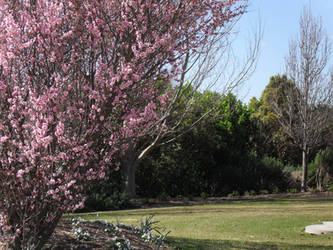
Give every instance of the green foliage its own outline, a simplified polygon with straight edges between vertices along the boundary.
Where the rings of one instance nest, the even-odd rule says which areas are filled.
[[[273,195],[274,194],[276,194],[280,193],[280,189],[278,187],[274,186],[272,190]]]
[[[139,226],[133,227],[135,226],[131,226],[131,229],[135,232],[140,235],[142,239],[143,239],[147,242],[152,242],[156,244],[158,248],[163,245],[164,245],[165,238],[172,232],[170,231],[166,231],[166,229],[167,228],[158,226],[156,225],[160,222],[154,220],[154,215],[150,215],[145,217],[145,218],[140,220]]]
[[[258,192],[262,195],[270,194],[269,193],[269,191],[265,189],[261,190]]]
[[[202,199],[206,199],[208,196],[206,192],[202,192],[201,191],[200,196]]]
[[[147,158],[142,161],[137,173],[138,193],[142,196],[155,196],[162,192],[174,197],[180,194],[187,196],[199,196],[203,191],[208,195],[218,195],[227,194],[238,187],[237,183],[244,182],[245,176],[248,172],[246,164],[249,152],[251,148],[251,139],[255,131],[250,120],[250,112],[247,107],[238,100],[231,94],[221,96],[216,93],[210,92],[206,92],[201,95],[197,110],[188,117],[186,122],[190,123],[199,118],[199,115],[208,110],[215,105],[215,109],[191,131],[180,138],[176,142],[157,149],[150,154]]]
[[[162,193],[158,194],[156,198],[158,199],[156,200],[163,201],[167,201],[168,199],[168,195],[164,192],[160,192]]]
[[[332,175],[333,173],[333,151],[331,148],[327,148],[323,150],[321,150],[319,151],[316,156],[314,162],[316,168],[321,168],[325,169],[328,173]]]
[[[316,166],[313,161],[308,164],[308,179],[307,181],[308,187],[312,188],[316,187],[316,176],[317,170]]]
[[[235,190],[233,191],[231,192],[233,193],[228,194],[228,197],[239,197],[240,195],[239,191]]]
[[[327,149],[319,150],[315,157],[314,161],[309,164],[308,169],[308,176],[309,174],[308,183],[309,185],[321,191],[325,190],[330,183],[333,175],[333,150],[330,148],[325,148]]]
[[[244,196],[252,196],[256,195],[256,191],[254,190],[249,190],[251,191],[246,191],[244,192]]]
[[[260,179],[259,180],[261,184],[261,189],[269,190],[267,191],[269,192],[273,192],[273,190],[277,190],[283,191],[290,187],[292,184],[290,173],[284,170],[285,167],[281,161],[277,159],[272,157],[265,156],[257,163],[259,167],[257,170],[258,175]]]
[[[241,193],[247,190],[258,190],[264,189],[272,191],[275,186],[280,190],[284,190],[289,187],[288,174],[283,172],[284,164],[272,158],[264,158],[256,153],[256,142],[254,138],[258,135],[257,126],[251,118],[252,111],[232,94],[220,96],[215,93],[206,92],[200,96],[201,106],[197,105],[198,112],[193,112],[186,122],[191,123],[198,115],[207,110],[215,103],[216,109],[203,120],[193,130],[181,137],[175,142],[156,149],[142,161],[137,170],[137,192],[140,196],[149,197],[156,197],[163,193],[169,196],[175,197],[180,194],[187,197],[198,196],[203,192],[210,196],[217,196],[226,195],[237,189]]]
[[[186,115],[184,122],[179,125],[185,127],[197,120],[203,113],[208,112],[206,116],[190,131],[172,143],[156,148],[140,162],[136,172],[137,194],[143,197],[156,197],[161,201],[165,201],[170,197],[182,196],[191,199],[196,196],[206,197],[227,195],[236,190],[241,193],[251,190],[248,194],[252,195],[263,190],[270,192],[282,192],[294,186],[290,179],[290,174],[293,167],[289,165],[285,166],[284,162],[272,156],[279,154],[265,154],[274,144],[264,144],[258,122],[266,112],[261,112],[267,101],[264,97],[259,100],[253,98],[248,106],[244,104],[232,94],[223,95],[213,92],[194,92],[185,86],[181,94],[192,95],[195,100],[193,111]],[[129,200],[121,194],[120,173],[114,172],[109,175],[113,182],[98,182],[87,190],[88,198],[87,202],[88,208],[98,210],[127,208]],[[185,107],[184,103],[180,102],[179,105]]]
[[[250,190],[249,194],[253,196],[257,194],[256,193],[254,190]]]
[[[290,188],[292,189],[287,189],[287,193],[293,193],[291,194],[298,193],[298,190],[295,188]]]
[[[322,191],[316,188],[312,189],[309,189],[310,192],[315,194],[320,192]]]
[[[105,202],[105,206],[109,211],[109,209],[114,210],[129,208],[131,206],[130,199],[127,193],[124,192],[114,191],[112,195],[106,198],[104,202]]]
[[[97,211],[114,210],[130,208],[132,205],[129,196],[125,193],[121,191],[121,179],[120,170],[115,172],[110,172],[107,180],[101,180],[93,182],[88,186],[85,187],[85,193],[87,198],[85,202],[85,207],[77,212],[90,211]]]
[[[269,168],[278,170],[282,170],[284,167],[283,163],[279,160],[275,158],[271,157],[265,156],[261,161],[265,166]]]
[[[301,153],[300,149],[295,145],[280,125],[276,115],[274,112],[274,101],[276,101],[280,107],[286,104],[285,93],[292,83],[285,75],[277,75],[270,78],[270,81],[262,93],[260,100],[253,98],[250,100],[249,107],[252,111],[251,118],[253,122],[257,124],[259,134],[255,137],[257,154],[260,155],[266,155],[280,159],[285,164],[291,164],[296,165],[299,161]]]
[[[333,192],[333,184],[331,184],[327,187],[327,191],[332,192]]]

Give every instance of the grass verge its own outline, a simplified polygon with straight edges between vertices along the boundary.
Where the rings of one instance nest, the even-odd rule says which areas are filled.
[[[140,219],[149,215],[154,215],[155,220],[160,221],[159,225],[163,226],[172,231],[168,238],[169,245],[179,249],[333,249],[333,235],[310,235],[303,232],[304,228],[308,225],[321,223],[323,221],[333,221],[333,199],[328,199],[308,198],[304,199],[300,198],[289,198],[287,199],[280,199],[253,201],[242,201],[226,202],[222,204],[205,205],[197,206],[185,206],[162,208],[142,209],[80,214],[75,214],[87,220],[103,219],[112,222],[120,221],[126,224],[135,224],[139,223]]]

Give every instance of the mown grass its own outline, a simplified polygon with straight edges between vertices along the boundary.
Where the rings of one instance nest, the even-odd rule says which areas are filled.
[[[295,198],[279,199],[261,201],[237,201],[220,204],[193,206],[186,206],[162,208],[142,209],[117,211],[94,213],[76,214],[88,220],[102,219],[115,222],[119,221],[128,224],[136,224],[144,217],[150,215],[155,215],[154,219],[160,221],[159,225],[163,226],[172,231],[167,240],[171,246],[181,249],[333,249],[333,235],[311,235],[304,233],[304,228],[308,225],[321,223],[323,221],[333,220],[333,199],[323,199],[309,198],[305,199]]]

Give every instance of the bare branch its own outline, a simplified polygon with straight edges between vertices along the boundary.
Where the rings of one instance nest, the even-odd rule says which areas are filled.
[[[285,87],[284,100],[283,106],[275,100],[275,112],[281,125],[285,131],[303,151],[303,171],[302,188],[306,190],[307,164],[309,151],[322,144],[323,144],[322,136],[328,125],[329,111],[332,105],[333,95],[332,76],[332,71],[328,69],[328,64],[331,53],[331,45],[326,34],[323,29],[321,19],[313,17],[309,9],[304,8],[300,19],[300,32],[299,37],[290,41],[289,46],[289,53],[286,59],[286,69],[287,75],[293,84]]]

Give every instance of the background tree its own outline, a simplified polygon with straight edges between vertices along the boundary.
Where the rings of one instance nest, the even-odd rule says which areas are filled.
[[[83,184],[91,180],[104,177],[105,165],[101,162],[97,164],[97,155],[95,149],[98,145],[94,140],[97,131],[104,127],[98,110],[103,108],[105,103],[100,96],[107,95],[101,86],[88,77],[87,63],[84,59],[93,52],[91,41],[94,37],[92,29],[82,29],[82,24],[77,20],[85,20],[89,24],[87,13],[83,9],[77,10],[71,2],[51,1],[1,1],[0,7],[0,128],[0,224],[2,235],[1,242],[7,242],[6,249],[40,249],[52,233],[62,214],[82,207],[84,199],[81,194]],[[96,88],[101,92],[96,94]]]
[[[265,155],[279,159],[286,164],[290,164],[297,165],[299,161],[296,154],[300,153],[299,148],[295,145],[290,137],[285,132],[283,126],[282,128],[274,111],[274,105],[277,105],[282,108],[287,103],[284,103],[285,99],[286,91],[293,83],[289,80],[288,80],[286,75],[277,75],[271,77],[269,82],[262,93],[259,100],[251,99],[248,107],[253,110],[252,119],[256,121],[259,128],[259,135],[256,137],[257,141],[256,152],[261,156]],[[278,103],[273,102],[276,99]]]
[[[309,9],[305,8],[300,18],[300,38],[290,41],[289,50],[289,54],[286,59],[286,68],[287,76],[293,83],[287,90],[284,96],[286,105],[279,106],[278,96],[274,98],[275,105],[274,110],[280,123],[283,127],[285,131],[302,150],[302,179],[301,188],[305,192],[307,183],[307,169],[309,154],[312,149],[322,143],[322,139],[323,131],[327,130],[329,112],[332,102],[332,79],[327,68],[331,53],[331,45],[322,27],[321,20],[313,17]]]
[[[199,99],[195,95],[198,90],[203,91],[213,86],[223,74],[222,91],[227,92],[240,85],[254,70],[259,48],[261,36],[261,29],[254,36],[254,40],[247,57],[243,65],[237,64],[238,60],[232,58],[232,52],[231,41],[234,36],[233,28],[239,19],[246,10],[247,6],[247,1],[219,1],[224,2],[223,6],[220,10],[219,25],[214,24],[214,31],[207,36],[200,34],[197,39],[196,46],[190,43],[189,34],[183,37],[183,42],[184,49],[181,54],[178,54],[181,60],[178,81],[172,83],[172,87],[168,94],[168,102],[165,108],[157,110],[159,119],[156,123],[147,130],[142,131],[140,137],[132,137],[129,145],[122,155],[121,167],[123,182],[123,190],[131,196],[135,196],[135,175],[136,169],[141,160],[154,148],[169,143],[190,130],[202,119],[215,108],[212,107],[195,120],[192,124],[187,123],[185,127],[183,122],[190,113],[195,112],[194,103]],[[225,69],[229,63],[230,74],[227,76]],[[177,9],[182,6],[184,2],[179,2]],[[195,13],[199,10],[192,9]]]
[[[253,152],[254,138],[257,133],[256,124],[250,119],[251,113],[247,106],[231,94],[221,96],[213,92],[205,92],[196,106],[197,112],[192,113],[191,117],[184,121],[190,123],[195,120],[206,110],[210,109],[211,102],[218,107],[190,131],[171,143],[154,149],[141,163],[137,171],[138,181],[137,180],[138,194],[145,197],[174,196],[180,195],[191,197],[203,194],[209,196],[226,195],[236,190],[240,193],[252,190],[258,192],[262,189],[269,191],[278,190],[282,191],[289,188],[288,175],[284,173],[284,165],[277,160],[269,157],[259,157]]]
[[[309,183],[313,182],[318,191],[325,191],[330,183],[331,183],[333,174],[333,152],[332,148],[328,147],[326,148],[318,151],[313,162],[309,165]]]

